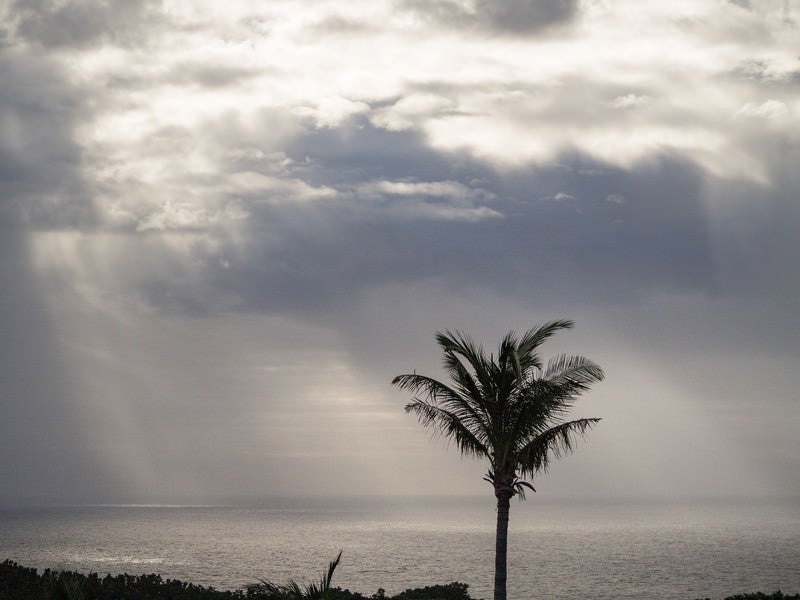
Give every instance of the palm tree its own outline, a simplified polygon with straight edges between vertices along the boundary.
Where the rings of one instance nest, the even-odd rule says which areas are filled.
[[[436,340],[443,353],[443,366],[449,378],[449,384],[415,373],[396,376],[391,383],[415,395],[405,407],[406,412],[416,414],[423,425],[454,441],[464,456],[488,459],[490,467],[485,479],[493,486],[497,509],[494,600],[506,600],[508,517],[511,497],[518,495],[523,500],[526,488],[535,491],[530,482],[524,480],[547,470],[551,460],[573,450],[576,440],[601,419],[589,418],[567,421],[561,419],[580,394],[604,377],[602,370],[586,358],[579,356],[558,355],[544,364],[538,352],[540,345],[558,331],[573,328],[573,321],[556,320],[530,330],[520,337],[511,331],[502,339],[497,356],[488,355],[467,336],[459,332],[436,333]]]

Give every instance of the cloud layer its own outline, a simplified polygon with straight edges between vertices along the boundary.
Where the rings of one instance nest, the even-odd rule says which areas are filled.
[[[556,484],[581,493],[669,493],[613,440],[629,435],[656,465],[670,465],[675,440],[629,433],[661,418],[705,458],[680,456],[686,479],[670,488],[688,493],[711,472],[720,473],[697,493],[726,493],[744,481],[745,493],[798,493],[800,449],[793,440],[790,367],[800,354],[791,332],[797,323],[800,145],[800,5],[796,0],[751,2],[695,1],[643,6],[634,2],[443,1],[271,3],[139,1],[120,7],[96,0],[9,2],[0,11],[0,225],[4,233],[0,275],[11,293],[3,297],[5,400],[13,417],[0,424],[4,451],[19,467],[1,474],[9,497],[43,497],[57,489],[47,474],[58,471],[75,497],[229,496],[293,491],[301,485],[277,467],[287,461],[299,471],[333,472],[342,483],[329,490],[414,492],[439,480],[413,457],[436,455],[456,491],[470,490],[472,470],[432,447],[398,409],[403,402],[386,384],[394,373],[410,369],[438,372],[431,336],[436,329],[462,327],[488,339],[554,317],[580,317],[574,350],[617,368],[594,404],[609,433]],[[602,461],[624,462],[630,469],[611,486],[596,491],[570,483],[569,474],[594,472]],[[737,367],[752,360],[770,384],[761,390]],[[22,450],[20,431],[34,441],[36,453]],[[349,441],[357,438],[370,449],[365,459]],[[403,474],[387,485],[384,464]]]

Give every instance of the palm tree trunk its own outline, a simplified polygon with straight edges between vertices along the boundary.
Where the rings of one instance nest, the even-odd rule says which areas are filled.
[[[506,600],[507,558],[508,525],[510,504],[510,496],[506,493],[499,493],[497,496],[497,514],[496,537],[495,571],[494,588],[494,600]]]

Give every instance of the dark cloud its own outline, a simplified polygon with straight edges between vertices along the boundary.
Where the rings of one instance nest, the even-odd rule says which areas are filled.
[[[473,10],[466,9],[462,3],[451,0],[435,0],[431,1],[407,0],[404,4],[411,10],[434,22],[447,26],[519,35],[538,32],[553,26],[568,23],[577,16],[578,0],[502,0],[498,1],[484,0],[477,2]]]
[[[251,68],[239,66],[204,64],[206,63],[191,63],[178,65],[168,73],[164,74],[161,80],[164,84],[173,85],[187,85],[214,88],[220,88],[240,84],[260,75],[264,75],[267,71],[263,68]]]
[[[244,84],[255,77],[278,73],[277,69],[264,67],[256,68],[238,65],[222,64],[216,64],[209,62],[187,62],[177,64],[169,69],[152,72],[142,71],[112,72],[94,83],[104,86],[109,91],[125,90],[128,94],[136,90],[150,90],[156,87],[181,87],[189,89],[222,88]]]
[[[498,198],[491,205],[506,217],[474,223],[392,222],[376,226],[388,230],[377,238],[397,241],[404,245],[386,249],[386,254],[406,257],[409,278],[417,271],[432,276],[454,277],[466,286],[476,285],[504,289],[522,296],[532,293],[542,294],[543,287],[555,295],[592,285],[602,294],[624,298],[649,287],[682,288],[704,287],[710,279],[707,215],[700,195],[701,175],[692,165],[668,158],[632,172],[616,169],[576,156],[564,156],[561,166],[518,171],[501,176],[466,158],[447,161],[439,172],[426,174],[430,180],[455,179],[467,184],[476,180]],[[425,161],[424,153],[420,158],[429,170],[433,161]],[[412,170],[393,174],[413,177]]]
[[[0,78],[4,83],[0,91],[0,222],[24,223],[37,227],[82,226],[93,222],[93,208],[81,170],[82,150],[75,140],[74,130],[84,111],[83,97],[48,59],[14,47],[0,54]]]
[[[68,2],[56,2],[52,0],[18,0],[11,5],[9,13],[11,20],[16,22],[16,33],[24,39],[40,44],[47,48],[83,48],[104,42],[127,43],[135,40],[134,31],[147,14],[149,7],[158,3],[147,0],[133,0],[122,3],[113,3],[102,0],[76,0]]]
[[[690,163],[667,155],[629,170],[609,166],[580,155],[563,155],[559,165],[501,173],[465,155],[439,153],[426,146],[423,138],[413,132],[393,132],[373,127],[366,119],[356,118],[338,128],[307,129],[284,147],[291,166],[287,174],[311,186],[339,190],[335,196],[306,202],[291,201],[260,202],[258,192],[238,198],[250,215],[236,239],[220,236],[214,245],[196,245],[194,264],[202,265],[194,275],[162,277],[144,284],[143,291],[150,302],[163,308],[193,313],[226,310],[281,312],[314,315],[349,303],[374,286],[442,279],[462,288],[500,289],[514,297],[579,299],[590,289],[592,298],[624,303],[653,290],[711,293],[715,284],[709,224],[701,171]],[[431,217],[452,209],[447,198],[425,196],[426,184],[449,182],[459,190],[483,191],[470,202],[499,216],[470,220]],[[358,190],[376,182],[400,182],[424,191],[407,195],[380,194],[365,196]],[[402,209],[437,206],[439,213]]]
[[[488,22],[492,28],[517,33],[531,32],[557,24],[565,23],[576,16],[578,0],[512,0],[502,1],[480,0],[476,5],[476,11],[479,19]]]
[[[436,180],[470,166],[486,171],[486,167],[479,167],[470,158],[439,153],[429,147],[422,133],[416,130],[392,131],[376,127],[363,118],[357,118],[337,128],[313,128],[293,137],[286,145],[285,152],[301,164],[307,158],[311,160],[302,175],[315,184],[349,185],[373,179],[399,179],[413,176],[419,180]]]

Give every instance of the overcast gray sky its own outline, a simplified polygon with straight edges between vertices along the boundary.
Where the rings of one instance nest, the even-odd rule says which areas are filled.
[[[394,375],[412,370],[440,376],[434,331],[460,328],[492,347],[504,333],[565,316],[578,325],[552,342],[548,351],[588,355],[605,369],[608,377],[578,404],[574,415],[605,419],[578,450],[536,481],[539,496],[571,497],[800,495],[800,411],[796,394],[800,347],[800,0],[553,0],[149,1],[0,1],[0,481],[0,501],[194,501],[259,495],[491,493],[481,478],[485,465],[463,461],[401,411],[408,397],[388,384]]]

